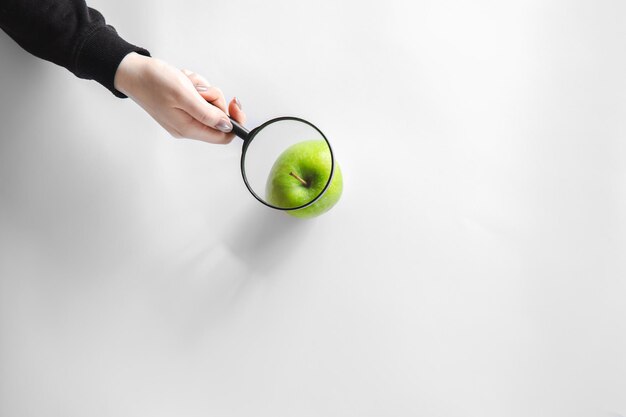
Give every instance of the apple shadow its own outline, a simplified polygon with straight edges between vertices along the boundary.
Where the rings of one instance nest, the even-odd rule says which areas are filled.
[[[191,344],[199,343],[210,334],[218,323],[246,306],[246,296],[252,288],[262,280],[269,284],[278,267],[296,253],[313,226],[313,222],[292,217],[287,214],[250,203],[245,209],[233,214],[222,236],[212,243],[197,241],[191,244],[183,268],[177,268],[178,276],[158,298],[155,310],[163,314],[162,321],[170,326],[177,338]]]
[[[283,212],[263,207],[251,206],[249,210],[235,217],[232,232],[228,233],[224,238],[225,243],[234,255],[244,263],[250,271],[267,277],[277,265],[289,258],[290,254],[295,253],[313,226],[313,222],[293,217]]]

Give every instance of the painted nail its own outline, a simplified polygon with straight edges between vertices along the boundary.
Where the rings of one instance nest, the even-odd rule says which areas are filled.
[[[237,107],[241,110],[242,110],[242,106],[238,98],[236,97],[235,96],[234,100]]]
[[[208,90],[208,87],[207,87],[203,85],[196,84],[195,87],[198,92],[204,92]]]
[[[225,133],[227,133],[231,131],[232,129],[232,124],[226,119],[221,119],[217,124],[215,127],[219,130]]]

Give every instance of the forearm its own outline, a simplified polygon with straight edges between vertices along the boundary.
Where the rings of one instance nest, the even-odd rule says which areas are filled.
[[[0,27],[22,47],[34,55],[64,67],[80,78],[93,79],[105,86],[120,98],[125,96],[114,88],[115,73],[119,64],[128,53],[133,52],[149,56],[148,51],[127,42],[118,35],[113,27],[106,24],[104,17],[95,9],[88,8],[84,0],[3,0],[0,4]]]

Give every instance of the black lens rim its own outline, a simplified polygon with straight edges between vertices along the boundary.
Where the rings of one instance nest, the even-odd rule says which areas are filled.
[[[289,116],[284,116],[282,117],[274,118],[253,129],[247,136],[242,147],[242,154],[240,163],[240,167],[244,183],[251,194],[260,202],[266,206],[277,210],[288,211],[303,209],[313,204],[323,196],[331,184],[334,174],[335,163],[334,158],[334,153],[330,143],[322,131],[310,122],[301,118]],[[269,203],[259,196],[252,188],[248,181],[245,170],[245,159],[248,148],[256,135],[264,128],[272,124],[286,120],[290,120],[304,123],[315,129],[324,139],[330,151],[331,157],[331,172],[328,181],[323,189],[315,199],[303,205],[291,208],[287,208],[275,206]]]

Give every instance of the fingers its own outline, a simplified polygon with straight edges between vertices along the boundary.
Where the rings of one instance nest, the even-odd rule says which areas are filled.
[[[244,124],[246,120],[246,116],[244,112],[242,111],[242,107],[240,102],[236,97],[234,98],[233,98],[229,104],[228,110],[231,117],[241,124]]]
[[[196,90],[206,101],[219,108],[224,112],[226,112],[226,101],[222,92],[219,88],[210,85],[210,84],[205,78],[200,75],[185,69],[182,71],[192,82]]]
[[[218,130],[222,132],[227,133],[232,130],[232,125],[225,112],[226,111],[225,100],[222,93],[218,88],[209,86],[207,81],[203,77],[184,69],[183,72],[189,79],[194,86],[198,94],[183,94],[180,98],[180,103],[179,108],[186,112],[199,122],[205,125]]]
[[[189,124],[184,127],[184,133],[181,133],[183,137],[191,139],[199,140],[214,144],[229,144],[235,136],[234,134],[230,134],[219,132],[212,128],[193,120]]]
[[[225,133],[232,131],[232,125],[226,114],[218,108],[207,102],[198,94],[185,94],[180,98],[179,109],[180,109],[186,112],[199,122],[207,126],[218,130]]]
[[[174,117],[170,122],[168,131],[175,137],[180,138],[186,138],[200,140],[215,144],[226,144],[231,142],[235,135],[222,132],[199,122],[194,117],[177,108],[177,112]]]
[[[246,115],[242,110],[241,104],[237,98],[233,98],[227,108],[225,97],[220,89],[211,85],[204,77],[189,70],[183,69],[182,71],[191,82],[193,86],[202,100],[198,100],[198,95],[193,100],[191,97],[184,101],[186,105],[179,107],[199,123],[189,123],[191,126],[183,132],[183,136],[215,143],[228,143],[232,139],[233,135],[223,135],[216,137],[215,132],[210,131],[211,128],[220,130],[223,134],[232,131],[232,125],[228,119],[227,112],[232,118],[240,123],[245,123],[246,119]],[[205,129],[208,125],[209,130]]]
[[[210,86],[208,82],[201,76],[188,71],[182,71],[164,62],[154,58],[150,58],[142,62],[126,74],[129,77],[126,84],[117,82],[116,86],[122,89],[173,137],[196,139],[212,143],[222,144],[230,142],[235,136],[231,133],[232,129],[232,124],[227,114],[229,109],[222,93],[218,88]],[[240,108],[231,108],[234,120],[242,121],[246,119]]]
[[[226,101],[223,94],[221,90],[217,87],[210,86],[206,90],[202,91],[198,90],[203,99],[222,110],[224,112],[226,112]]]

